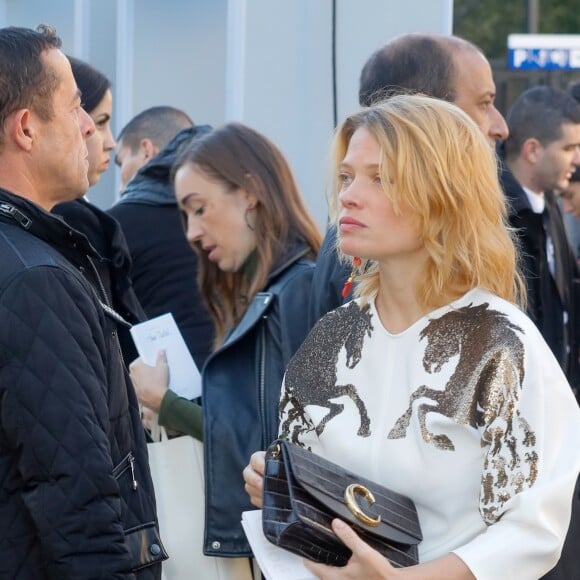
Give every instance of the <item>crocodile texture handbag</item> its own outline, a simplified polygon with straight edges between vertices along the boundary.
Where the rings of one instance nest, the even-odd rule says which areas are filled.
[[[267,450],[263,495],[263,531],[267,539],[274,544],[316,562],[338,566],[346,565],[352,552],[337,538],[331,528],[331,520],[337,517],[350,524],[361,538],[390,561],[392,565],[399,568],[418,564],[418,543],[423,539],[414,503],[408,498],[352,473],[337,465],[300,447],[278,439]]]

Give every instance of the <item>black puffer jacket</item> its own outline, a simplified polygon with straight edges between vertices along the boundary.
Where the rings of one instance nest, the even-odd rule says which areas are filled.
[[[101,288],[107,297],[107,303],[129,323],[134,324],[144,321],[147,317],[133,289],[131,277],[131,258],[125,237],[118,222],[106,213],[82,198],[55,206],[51,213],[61,216],[74,229],[84,234],[99,254],[99,258],[93,260],[94,270],[85,273],[85,277],[89,279],[95,288]],[[118,332],[125,363],[129,364],[139,356],[126,325],[118,324]]]
[[[82,234],[24,199],[0,189],[0,578],[26,580],[100,578],[136,578],[152,580],[160,577],[160,561],[165,557],[158,535],[153,487],[148,467],[147,453],[136,398],[121,358],[116,329],[118,323],[80,272],[90,268],[96,253]]]

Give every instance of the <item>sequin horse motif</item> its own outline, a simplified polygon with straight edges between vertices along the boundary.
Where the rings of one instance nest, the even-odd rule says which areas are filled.
[[[503,417],[507,432],[511,429],[524,375],[524,346],[515,331],[523,332],[520,328],[509,321],[504,313],[489,309],[489,304],[485,303],[477,306],[470,305],[447,313],[439,318],[432,319],[421,333],[420,340],[428,339],[423,359],[423,367],[429,374],[438,373],[453,357],[460,356],[455,369],[442,391],[422,385],[412,393],[408,409],[396,422],[388,437],[392,439],[404,438],[413,412],[413,404],[420,399],[430,399],[432,402],[422,401],[415,407],[423,440],[443,450],[455,450],[454,444],[446,434],[433,434],[426,426],[427,413],[438,413],[453,419],[458,424],[470,425],[475,428],[490,424],[499,416]]]
[[[358,394],[356,386],[352,384],[338,384],[336,368],[341,350],[345,348],[347,368],[352,369],[360,362],[365,335],[370,337],[373,329],[369,305],[361,309],[356,302],[351,302],[347,306],[339,308],[327,315],[311,332],[288,366],[285,378],[285,392],[280,404],[283,420],[280,431],[289,435],[292,442],[300,444],[299,437],[301,433],[312,430],[313,426],[309,425],[303,410],[308,404],[325,408],[329,411],[314,428],[318,436],[323,432],[327,423],[344,410],[344,404],[332,400],[345,396],[349,397],[355,405],[360,416],[359,436],[366,437],[370,435],[370,421],[365,404]]]

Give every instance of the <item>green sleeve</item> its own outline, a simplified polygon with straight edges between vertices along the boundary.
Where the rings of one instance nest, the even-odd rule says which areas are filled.
[[[159,412],[159,424],[168,428],[173,429],[202,441],[203,441],[203,411],[200,405],[189,400],[178,396],[176,393],[168,389],[162,400]]]

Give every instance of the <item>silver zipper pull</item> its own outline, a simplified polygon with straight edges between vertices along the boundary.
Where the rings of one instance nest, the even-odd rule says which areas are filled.
[[[134,464],[135,460],[133,456],[131,454],[129,458],[131,472],[132,476],[132,488],[135,492],[137,490],[138,484],[135,477]]]

